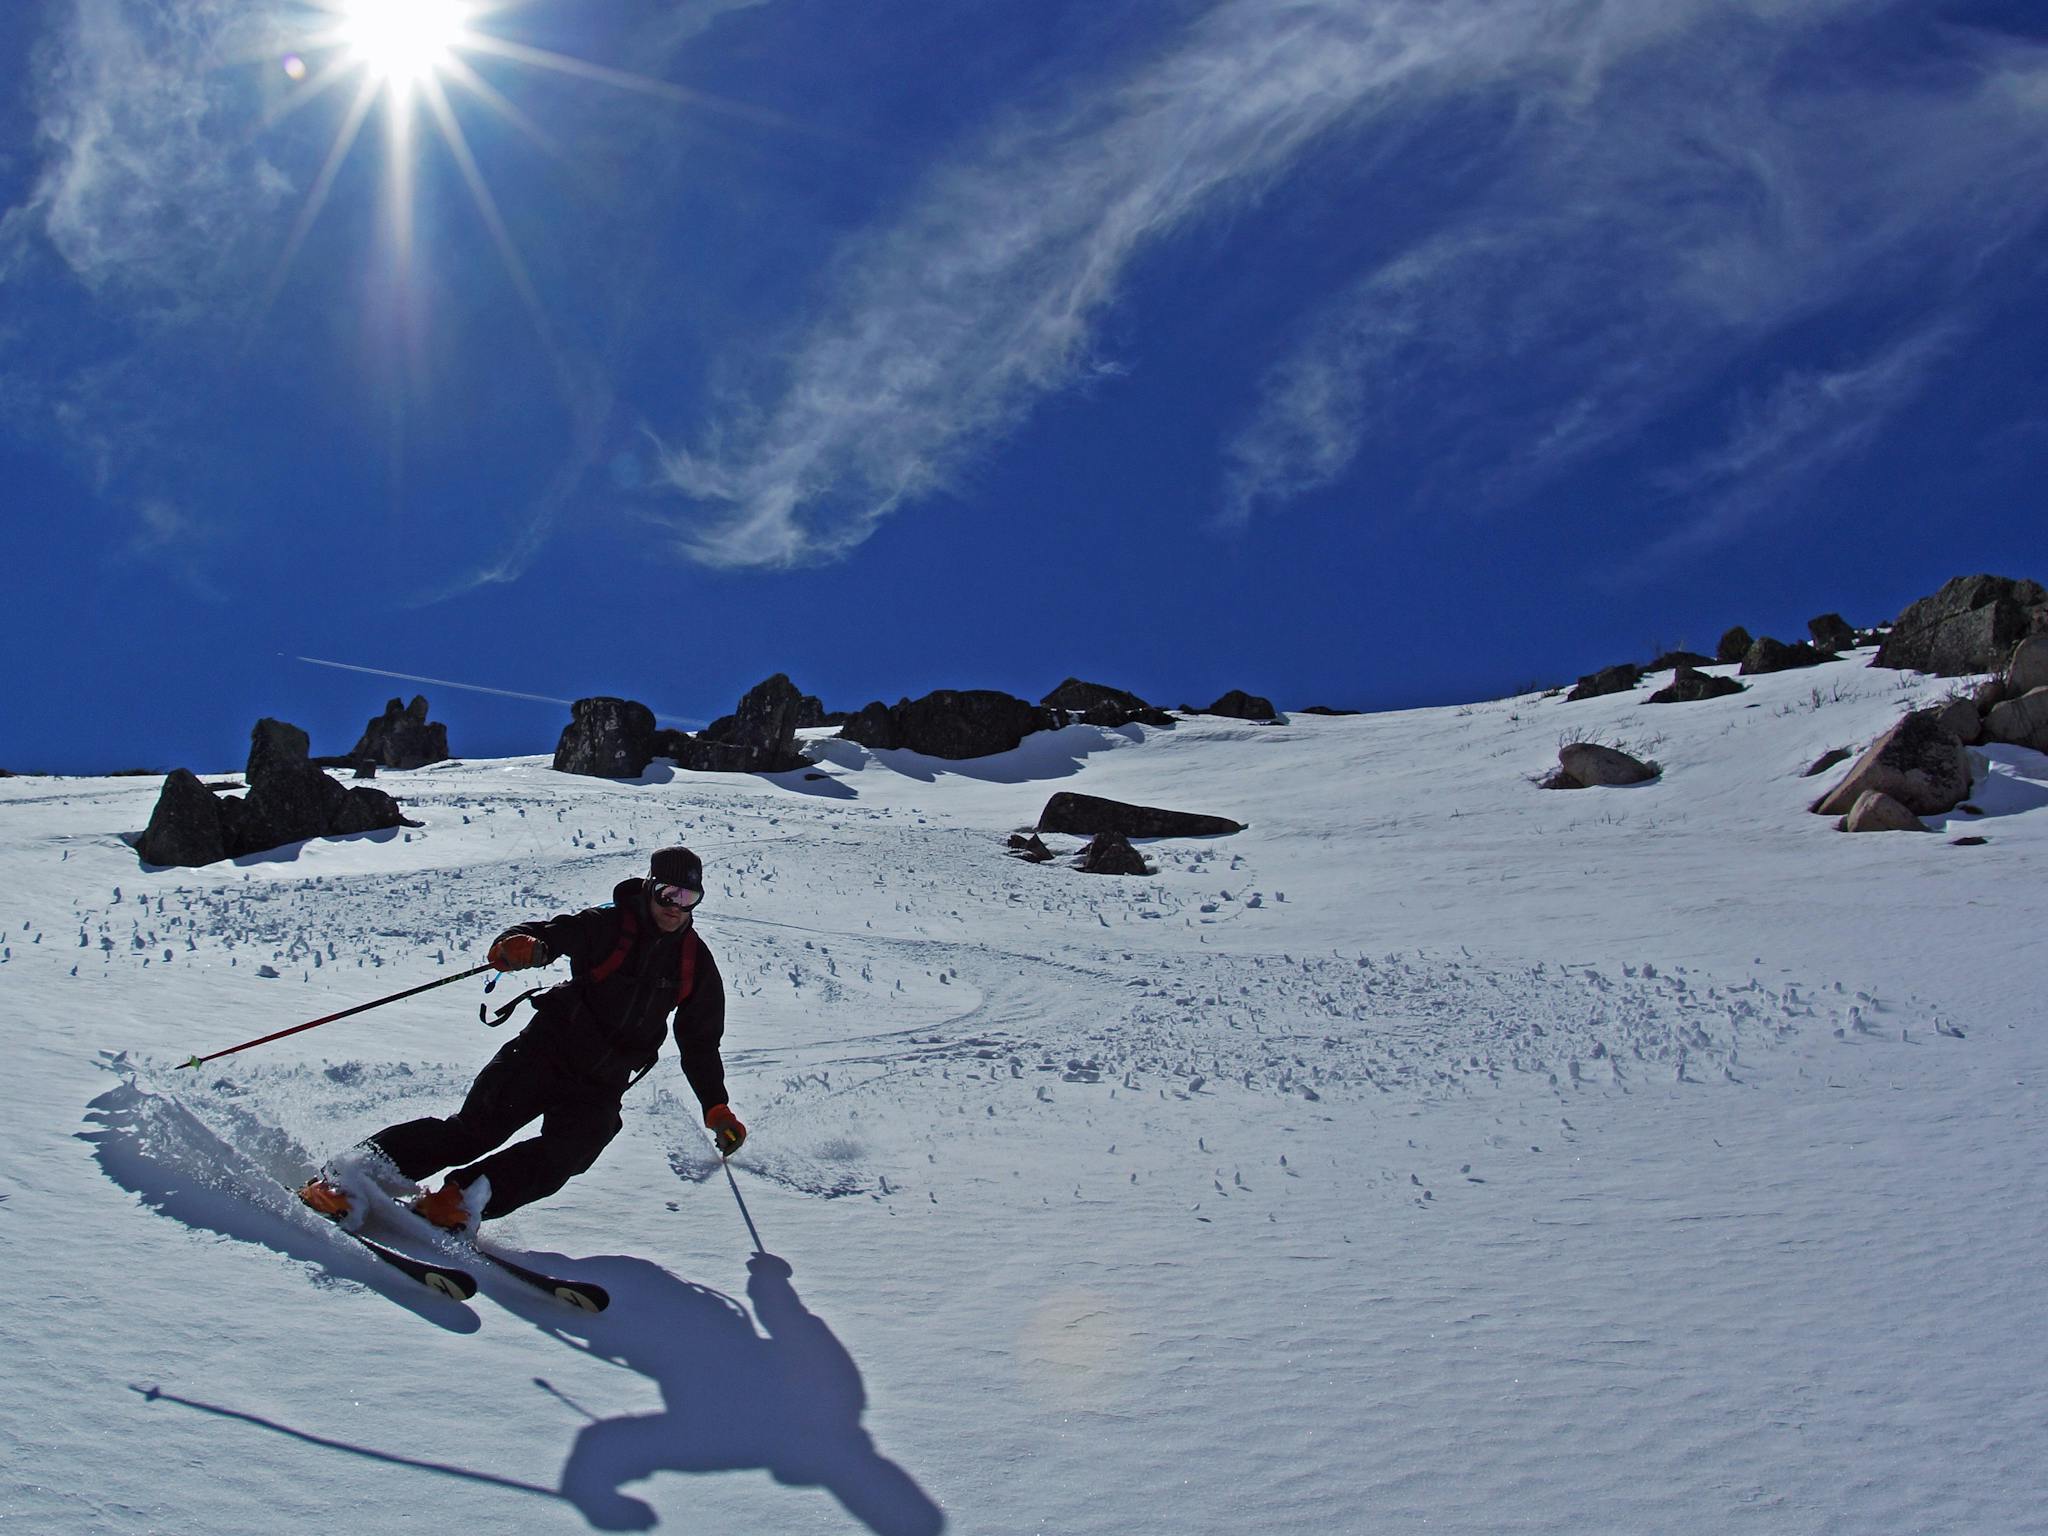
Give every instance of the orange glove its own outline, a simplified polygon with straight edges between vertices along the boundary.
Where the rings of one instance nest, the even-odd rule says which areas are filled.
[[[487,954],[487,962],[500,972],[504,972],[547,965],[554,958],[546,945],[531,936],[523,935],[512,935],[495,941]]]
[[[721,1157],[729,1157],[742,1146],[747,1136],[747,1129],[728,1105],[722,1104],[708,1108],[705,1113],[705,1125],[713,1131]]]

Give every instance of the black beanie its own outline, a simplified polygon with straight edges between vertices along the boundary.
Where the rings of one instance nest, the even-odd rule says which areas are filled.
[[[678,886],[701,893],[704,889],[701,860],[685,846],[672,846],[657,850],[651,855],[648,878],[658,883]]]

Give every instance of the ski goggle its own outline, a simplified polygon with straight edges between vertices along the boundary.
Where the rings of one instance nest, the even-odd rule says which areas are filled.
[[[703,892],[676,885],[656,883],[653,888],[653,899],[662,906],[679,911],[688,911],[702,900]]]

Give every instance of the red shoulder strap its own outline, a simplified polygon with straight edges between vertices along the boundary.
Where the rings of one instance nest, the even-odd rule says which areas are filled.
[[[590,980],[601,982],[618,970],[630,952],[637,933],[637,920],[629,907],[619,907],[620,925],[619,936],[612,952],[591,970]]]
[[[682,949],[679,984],[676,1005],[680,1008],[691,994],[694,988],[697,959],[700,943],[693,924],[686,934]]]

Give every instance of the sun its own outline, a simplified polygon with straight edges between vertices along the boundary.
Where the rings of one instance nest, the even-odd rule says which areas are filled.
[[[455,57],[457,50],[469,41],[469,7],[456,0],[347,0],[340,8],[337,37],[349,55],[369,76],[403,93],[436,77]]]

